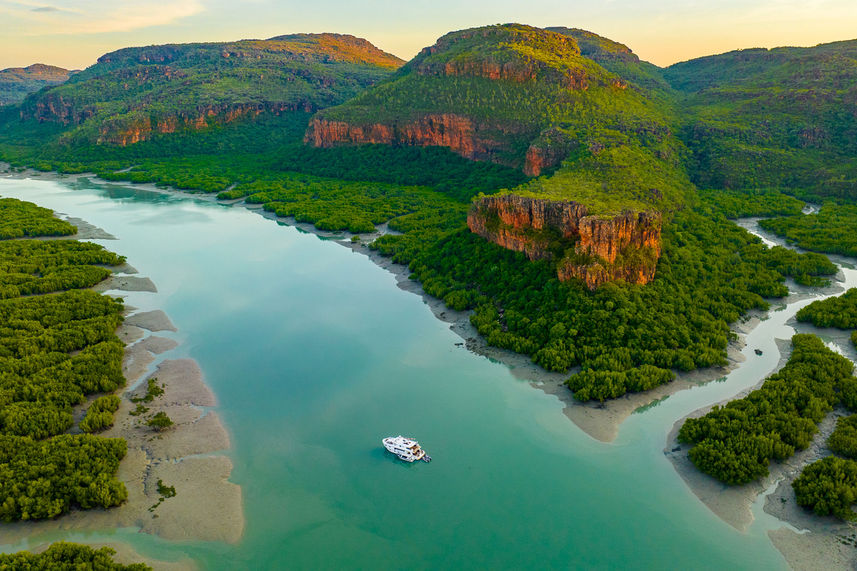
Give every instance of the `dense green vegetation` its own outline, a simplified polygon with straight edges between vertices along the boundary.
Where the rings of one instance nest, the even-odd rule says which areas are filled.
[[[85,416],[78,426],[84,432],[91,433],[103,430],[113,425],[114,419],[114,414],[118,409],[120,405],[120,400],[118,396],[114,395],[105,395],[94,400],[87,410]]]
[[[121,370],[123,346],[114,333],[121,321],[122,302],[85,289],[108,276],[109,270],[91,264],[117,265],[125,260],[97,245],[68,240],[42,241],[0,241],[0,385],[0,520],[52,518],[73,508],[111,507],[121,503],[128,497],[124,485],[114,477],[126,449],[125,440],[63,434],[73,426],[72,407],[86,402],[87,395],[113,392],[125,383]],[[51,211],[5,198],[3,208],[10,213],[8,221],[18,220],[18,233],[10,222],[11,235],[42,233],[68,233],[63,225],[55,226]],[[92,408],[116,409],[117,396],[96,400]],[[80,429],[98,428],[95,416],[87,415]]]
[[[528,179],[518,170],[488,162],[475,162],[467,160],[443,147],[403,147],[383,145],[367,145],[326,149],[316,149],[302,145],[285,150],[277,156],[276,167],[284,170],[354,181],[376,181],[411,186],[428,186],[445,195],[460,201],[466,201],[480,192],[492,193],[499,188],[512,188]]]
[[[828,439],[827,444],[831,451],[841,456],[852,459],[857,459],[857,415],[852,415],[847,417],[840,417],[837,421],[836,428]],[[854,500],[857,501],[857,495]]]
[[[664,234],[664,250],[654,282],[645,287],[609,284],[592,293],[576,282],[559,283],[550,261],[527,262],[523,254],[505,250],[470,233],[463,226],[463,215],[439,216],[437,212],[408,214],[390,222],[390,227],[405,234],[382,236],[371,245],[401,263],[406,263],[427,292],[456,309],[474,308],[473,323],[490,344],[530,355],[536,363],[550,370],[562,371],[583,364],[585,371],[570,378],[569,385],[581,400],[614,398],[629,390],[650,388],[672,378],[667,369],[691,370],[725,363],[725,349],[730,337],[729,324],[751,308],[767,308],[766,297],[781,297],[787,294],[782,275],[829,275],[837,270],[824,256],[808,257],[783,248],[767,249],[759,240],[723,218],[709,218],[690,211],[677,212]]]
[[[73,225],[53,217],[51,211],[31,203],[7,198],[0,198],[0,239],[42,236],[63,236],[75,234],[76,229]]]
[[[112,273],[102,265],[116,266],[124,262],[124,258],[106,250],[100,245],[70,240],[42,241],[17,240],[0,242],[0,300],[26,295],[55,292],[76,288],[90,287],[103,280]]]
[[[746,217],[792,216],[801,214],[804,205],[802,201],[773,189],[759,189],[737,190],[709,189],[699,191],[700,197],[704,204],[716,211],[731,219]]]
[[[233,190],[220,194],[224,199],[245,196],[248,203],[263,204],[265,209],[278,215],[295,217],[296,221],[312,223],[320,230],[346,230],[356,233],[375,232],[375,226],[403,215],[419,211],[442,209],[449,206],[449,201],[429,188],[409,187],[379,183],[358,183],[298,175],[294,176],[283,176],[236,186]]]
[[[586,205],[590,213],[597,214],[618,214],[626,210],[669,210],[688,201],[693,195],[692,186],[678,163],[662,160],[644,146],[629,143],[599,150],[595,153],[585,150],[570,158],[553,176],[539,178],[510,192],[517,195],[558,200],[573,200]]]
[[[857,516],[852,507],[857,501],[857,435],[857,415],[838,418],[835,429],[827,441],[827,446],[836,456],[829,456],[806,466],[792,484],[798,504],[811,510],[819,516],[832,515],[844,520],[855,520]],[[854,403],[850,402],[849,408],[854,411]]]
[[[815,336],[798,334],[792,338],[793,351],[786,365],[777,373],[769,377],[760,388],[743,398],[732,401],[722,407],[716,406],[704,417],[687,419],[678,433],[679,442],[694,444],[689,453],[690,459],[700,470],[730,485],[744,484],[768,475],[770,461],[782,461],[809,445],[822,419],[840,402],[852,410],[857,409],[857,379],[852,375],[853,363],[825,347],[822,341]]]
[[[833,456],[829,456],[811,464],[804,469],[799,477],[792,483],[798,505],[811,509],[818,516],[834,515],[844,520],[854,520],[857,515],[851,508],[857,497],[857,462]]]
[[[684,125],[678,134],[693,152],[689,167],[693,179],[699,186],[707,188],[786,188],[810,196],[857,198],[857,119],[852,112],[854,83],[857,78],[857,41],[845,41],[804,48],[748,49],[678,63],[664,70],[664,76],[683,96],[680,109]]]
[[[807,215],[783,217],[760,221],[760,225],[764,228],[786,238],[790,242],[804,249],[820,252],[840,254],[857,258],[857,206],[831,203],[825,203],[819,212]]]
[[[151,571],[150,567],[140,563],[125,565],[115,563],[112,556],[116,553],[113,549],[106,547],[95,549],[89,546],[65,542],[58,542],[53,544],[44,552],[37,554],[25,551],[9,554],[0,554],[0,569],[14,571],[35,571],[39,570],[64,571]]]
[[[123,439],[110,439],[87,435],[61,435],[41,441],[27,436],[9,436],[0,434],[0,497],[4,498],[0,508],[0,520],[7,521],[54,518],[77,506],[82,509],[114,507],[127,500],[127,489],[115,476],[120,460],[126,455],[127,445]]]
[[[857,288],[852,288],[842,295],[837,297],[832,297],[822,300],[815,301],[799,310],[796,315],[797,320],[803,322],[809,322],[818,327],[835,327],[841,329],[850,329],[857,328]]]

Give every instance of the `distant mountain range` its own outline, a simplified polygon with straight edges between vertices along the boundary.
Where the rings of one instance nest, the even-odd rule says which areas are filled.
[[[27,95],[43,88],[60,84],[65,82],[76,72],[53,66],[41,64],[34,64],[24,68],[11,68],[0,70],[0,105],[7,105],[20,103]]]

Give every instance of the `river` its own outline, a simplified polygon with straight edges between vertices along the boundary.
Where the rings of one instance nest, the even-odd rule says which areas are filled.
[[[747,336],[746,361],[723,380],[680,392],[629,417],[612,444],[594,441],[566,418],[561,402],[513,376],[506,366],[466,351],[448,325],[436,319],[420,297],[397,289],[394,276],[353,251],[241,208],[182,195],[160,193],[122,185],[0,178],[0,195],[28,200],[100,227],[118,239],[96,241],[117,252],[157,285],[158,293],[125,293],[128,304],[144,309],[164,308],[178,328],[181,345],[161,358],[192,357],[198,361],[220,402],[219,411],[232,437],[233,481],[243,488],[247,525],[240,544],[170,542],[129,529],[40,534],[19,545],[6,543],[0,526],[0,550],[11,551],[57,539],[125,542],[145,556],[169,561],[187,554],[207,569],[428,568],[640,568],[783,569],[787,565],[765,532],[782,524],[760,511],[747,533],[740,533],[713,515],[690,491],[662,453],[666,437],[676,420],[703,406],[727,398],[758,381],[776,368],[780,356],[773,338],[789,338],[794,331],[786,322],[807,299],[776,310]],[[381,437],[401,433],[417,437],[435,461],[403,465],[381,449]],[[857,271],[845,270],[849,284],[857,284]]]

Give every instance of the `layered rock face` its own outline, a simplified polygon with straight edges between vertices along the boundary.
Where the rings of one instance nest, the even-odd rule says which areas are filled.
[[[357,125],[339,121],[334,121],[316,117],[311,122],[305,136],[305,141],[317,147],[328,148],[343,144],[386,144],[432,146],[444,146],[469,159],[486,159],[490,156],[489,142],[479,139],[471,119],[455,114],[431,114],[406,123],[389,125],[383,124]]]
[[[313,112],[313,107],[308,104],[248,104],[244,105],[217,105],[201,107],[190,113],[184,112],[174,115],[157,118],[146,116],[130,120],[125,118],[114,121],[107,121],[100,128],[97,143],[125,146],[150,139],[154,134],[168,134],[183,130],[198,131],[215,124],[227,124],[243,118],[253,118],[265,113],[278,114],[299,110]]]
[[[575,90],[586,90],[590,85],[590,80],[583,69],[571,69],[560,73],[537,61],[516,61],[500,62],[480,60],[454,60],[449,62],[439,63],[422,63],[413,66],[413,71],[419,75],[447,76],[452,77],[458,76],[481,77],[493,80],[506,80],[521,83],[542,79],[556,82],[568,89]]]
[[[554,257],[552,242],[559,240],[560,244],[574,245],[574,256],[559,260],[557,268],[558,278],[564,282],[575,277],[584,281],[591,290],[606,282],[622,279],[631,283],[646,284],[654,278],[656,264],[661,252],[661,215],[653,212],[625,212],[613,217],[592,216],[585,205],[569,201],[557,201],[513,195],[483,197],[468,213],[468,226],[471,231],[505,248],[523,252],[532,260]]]

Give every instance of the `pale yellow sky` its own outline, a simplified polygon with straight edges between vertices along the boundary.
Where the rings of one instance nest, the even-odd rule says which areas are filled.
[[[98,0],[0,0],[0,68],[22,66],[38,62],[79,69],[92,64],[99,55],[125,46],[198,41],[224,41],[245,38],[263,38],[287,33],[328,31],[355,34],[407,60],[447,31],[500,22],[518,22],[541,26],[557,25],[587,29],[629,45],[641,58],[660,65],[741,48],[792,45],[806,46],[857,37],[857,0],[606,0],[598,4],[568,0],[533,0],[524,4],[518,0],[467,1],[435,0],[430,3],[405,3],[386,0],[367,0],[358,3],[341,0],[316,0],[312,3],[269,0],[169,0],[114,0],[109,3]]]

